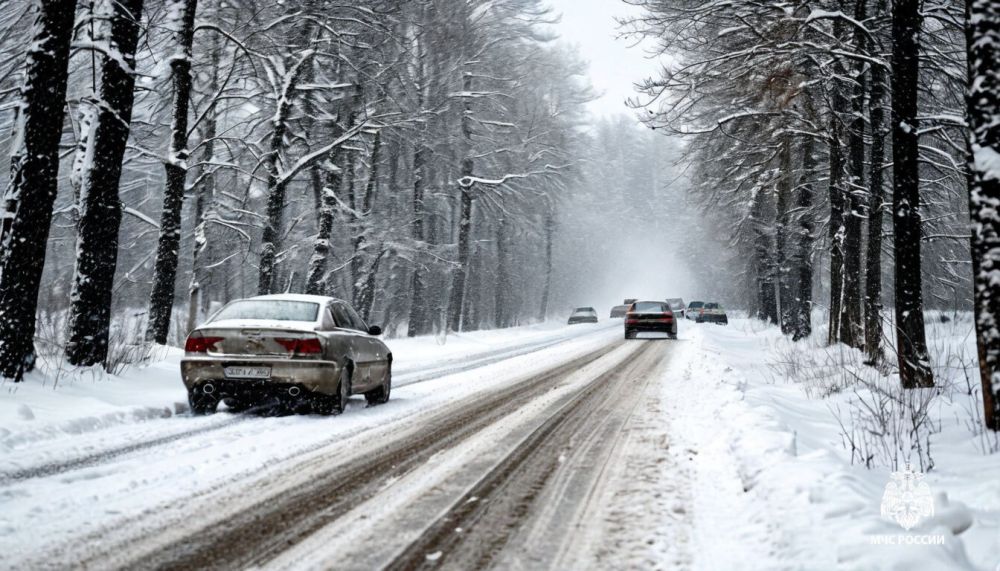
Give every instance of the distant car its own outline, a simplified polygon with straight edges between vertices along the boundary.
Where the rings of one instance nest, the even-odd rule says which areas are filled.
[[[638,301],[637,298],[626,298],[623,302],[624,305],[629,306]]]
[[[634,339],[639,332],[655,332],[666,333],[671,339],[676,339],[678,330],[677,321],[670,307],[666,302],[656,301],[637,301],[629,307],[624,323],[625,339]]]
[[[705,306],[705,302],[701,301],[692,301],[687,305],[685,317],[690,320],[694,320],[699,311]]]
[[[694,321],[698,323],[712,323],[728,325],[728,318],[726,312],[718,303],[711,302],[707,302],[699,309]]]
[[[686,306],[682,298],[668,298],[666,301],[670,306],[675,315],[681,318],[685,317]]]
[[[614,306],[611,310],[610,314],[610,318],[624,318],[626,314],[628,309],[628,305],[617,305],[619,306]]]
[[[597,313],[593,307],[581,307],[575,309],[568,320],[568,324],[591,323],[598,323],[598,318]]]
[[[331,297],[283,294],[262,296],[230,302],[188,336],[181,366],[182,379],[187,389],[192,412],[196,414],[213,413],[221,401],[234,410],[244,410],[266,401],[294,411],[329,414],[342,412],[351,394],[363,394],[370,405],[384,404],[390,396],[392,355],[388,347],[376,337],[382,333],[380,327],[367,325],[348,303]]]

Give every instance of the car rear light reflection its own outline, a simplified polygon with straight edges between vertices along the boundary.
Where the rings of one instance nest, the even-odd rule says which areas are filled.
[[[195,331],[190,334],[185,343],[185,351],[189,353],[205,353],[217,343],[225,339],[221,337],[205,337],[202,333]]]

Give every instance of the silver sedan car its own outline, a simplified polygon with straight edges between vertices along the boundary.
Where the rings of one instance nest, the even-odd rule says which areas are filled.
[[[295,411],[329,414],[342,412],[350,394],[363,394],[370,405],[383,404],[390,396],[392,355],[388,347],[377,337],[382,331],[376,326],[369,327],[348,303],[334,298],[308,295],[281,294],[231,301],[189,335],[181,365],[182,378],[187,389],[192,412],[196,414],[213,413],[221,401],[233,410],[245,410],[260,403],[277,401],[281,406]]]

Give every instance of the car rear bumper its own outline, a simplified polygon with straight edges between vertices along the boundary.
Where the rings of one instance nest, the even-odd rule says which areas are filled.
[[[226,392],[221,396],[236,396],[235,393],[254,390],[259,391],[272,386],[277,389],[297,386],[305,390],[331,395],[336,395],[342,365],[331,361],[307,360],[278,360],[210,358],[188,358],[181,361],[182,380],[189,391],[210,382],[216,390]],[[228,366],[271,366],[271,376],[266,379],[231,379],[226,377],[223,369]]]
[[[670,323],[651,323],[629,324],[625,326],[626,333],[653,332],[658,332],[667,333],[671,335],[677,335],[677,322],[674,321]]]

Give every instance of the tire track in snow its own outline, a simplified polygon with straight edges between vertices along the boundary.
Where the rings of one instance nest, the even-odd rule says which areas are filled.
[[[9,471],[0,471],[0,487],[34,479],[55,476],[77,470],[95,467],[134,454],[232,427],[255,419],[253,411],[248,411],[220,422],[190,430],[185,430],[149,440],[112,447],[70,459],[36,465]],[[569,341],[604,332],[607,328],[602,328],[594,332],[540,341],[483,353],[470,359],[451,359],[440,365],[435,365],[411,371],[404,370],[393,379],[393,387],[402,387],[484,367],[509,359],[540,351]],[[189,415],[178,418],[191,418]]]

